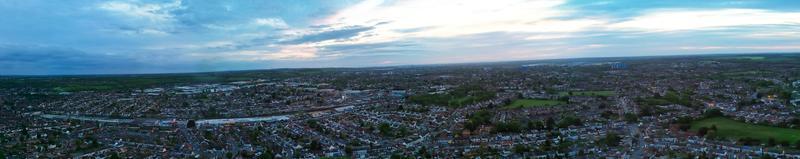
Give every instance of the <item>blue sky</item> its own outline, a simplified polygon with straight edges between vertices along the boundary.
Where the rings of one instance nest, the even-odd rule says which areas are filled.
[[[496,1],[474,0],[440,1],[423,0],[281,1],[203,1],[177,0],[152,1],[144,0],[85,0],[63,1],[26,0],[22,1],[0,0],[0,75],[23,74],[106,74],[186,72],[305,67],[353,67],[539,59],[583,57],[673,55],[721,53],[800,52],[800,0],[759,1],[755,0],[680,0],[658,1],[624,0],[611,1],[595,0],[504,0]]]

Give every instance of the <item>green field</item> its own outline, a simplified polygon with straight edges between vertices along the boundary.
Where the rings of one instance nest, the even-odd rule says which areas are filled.
[[[614,91],[573,91],[572,94],[572,96],[611,96],[616,95],[616,92]],[[559,96],[569,96],[570,91],[561,91],[563,92],[559,92]]]
[[[550,100],[530,99],[519,99],[514,101],[510,104],[506,106],[503,107],[507,109],[524,108],[533,107],[552,106],[566,104],[566,102],[554,100]]]
[[[721,137],[737,139],[747,137],[761,140],[762,142],[766,141],[771,137],[778,141],[788,141],[792,143],[800,141],[800,129],[794,129],[750,124],[726,118],[722,117],[714,117],[693,122],[691,126],[691,131],[696,131],[702,127],[711,127],[712,125],[716,125],[717,129],[716,135]]]

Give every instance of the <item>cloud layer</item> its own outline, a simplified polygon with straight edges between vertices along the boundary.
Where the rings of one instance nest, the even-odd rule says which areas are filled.
[[[525,0],[482,1],[478,0],[443,1],[417,0],[392,1],[388,0],[322,1],[240,1],[122,0],[103,1],[87,0],[58,2],[31,0],[0,2],[0,48],[0,75],[15,74],[152,73],[276,68],[281,67],[348,67],[467,62],[579,57],[762,52],[794,52],[800,50],[800,5],[794,1],[696,1],[686,0],[663,1]]]

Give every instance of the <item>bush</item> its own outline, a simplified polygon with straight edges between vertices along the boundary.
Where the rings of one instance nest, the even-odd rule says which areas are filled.
[[[725,115],[718,109],[709,109],[707,110],[703,113],[704,118],[705,117],[706,118],[718,117],[722,117]]]
[[[620,141],[621,141],[621,137],[618,135],[614,133],[607,133],[605,137],[600,139],[598,142],[599,143],[610,147],[614,147],[618,146]]]
[[[495,124],[495,131],[501,133],[513,133],[520,132],[522,129],[522,127],[520,123],[516,121],[511,121],[509,122],[502,122]]]
[[[465,128],[472,131],[476,130],[478,126],[491,123],[490,120],[494,114],[491,112],[485,110],[481,110],[472,114],[467,117],[467,121],[465,124]]]
[[[703,136],[704,136],[708,133],[709,129],[710,128],[704,127],[702,127],[698,129],[697,135],[702,137]]]
[[[519,154],[527,152],[531,151],[529,147],[522,144],[518,144],[513,147],[513,152]]]
[[[634,114],[630,113],[625,113],[624,116],[624,120],[630,123],[633,123],[638,122],[638,116]]]

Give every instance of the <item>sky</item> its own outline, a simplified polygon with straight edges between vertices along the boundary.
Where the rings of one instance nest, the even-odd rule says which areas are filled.
[[[188,0],[0,0],[0,75],[119,74],[194,72],[282,68],[327,67],[361,67],[545,59],[591,57],[679,55],[730,53],[800,52],[800,0],[612,0],[317,0],[238,0],[234,1]]]

